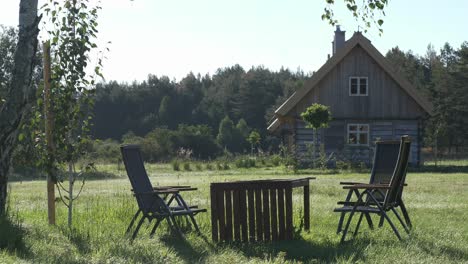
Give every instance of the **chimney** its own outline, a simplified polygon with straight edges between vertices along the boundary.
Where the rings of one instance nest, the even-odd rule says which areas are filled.
[[[332,55],[333,55],[344,46],[345,40],[345,31],[341,31],[340,27],[341,26],[337,25],[334,37],[334,39],[332,42]]]

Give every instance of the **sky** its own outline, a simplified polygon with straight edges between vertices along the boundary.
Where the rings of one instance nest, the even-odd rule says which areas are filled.
[[[99,14],[99,46],[103,49],[109,47],[104,64],[103,71],[106,81],[115,80],[122,82],[144,81],[150,73],[159,76],[167,76],[178,81],[190,72],[213,75],[217,69],[239,64],[247,70],[253,66],[261,65],[272,70],[277,70],[283,67],[295,71],[299,69],[307,73],[317,71],[326,60],[331,51],[331,43],[335,28],[320,19],[325,5],[325,0],[178,0],[101,0],[102,9]],[[375,27],[364,34],[380,52],[384,54],[393,47],[398,46],[405,51],[412,50],[414,54],[424,55],[430,42],[437,51],[447,42],[458,48],[463,41],[468,41],[468,1],[464,0],[431,1],[427,0],[391,0],[386,8],[383,27],[384,33],[380,37]],[[19,0],[0,0],[0,25],[17,26]],[[335,12],[343,30],[346,30],[346,39],[350,38],[359,25],[345,8],[342,1],[337,0]]]

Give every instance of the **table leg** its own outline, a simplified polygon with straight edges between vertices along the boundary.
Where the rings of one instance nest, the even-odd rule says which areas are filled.
[[[305,230],[309,231],[310,229],[310,187],[309,185],[305,185],[304,188],[304,226]]]

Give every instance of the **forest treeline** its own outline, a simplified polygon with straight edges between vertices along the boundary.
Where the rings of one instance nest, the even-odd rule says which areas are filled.
[[[260,134],[259,146],[265,151],[278,150],[279,140],[268,134],[266,129],[273,116],[275,109],[297,90],[301,88],[310,75],[300,70],[294,71],[283,69],[274,71],[262,66],[245,69],[238,65],[218,69],[213,75],[204,75],[189,73],[179,81],[164,76],[150,75],[142,82],[122,83],[111,81],[97,85],[94,107],[91,113],[93,117],[92,137],[98,141],[89,144],[92,151],[100,150],[105,152],[112,148],[113,157],[117,155],[115,147],[122,143],[137,143],[146,146],[145,156],[150,160],[167,160],[174,156],[181,149],[191,149],[195,158],[213,158],[226,152],[235,153],[249,152],[252,146],[248,142],[248,137],[253,130]],[[425,146],[438,148],[447,151],[456,151],[468,145],[468,42],[463,42],[460,47],[453,47],[447,43],[438,51],[429,45],[425,54],[421,55],[395,47],[386,53],[386,57],[399,73],[405,77],[433,103],[434,107],[433,115],[425,122]],[[11,61],[15,35],[14,29],[0,28],[0,99],[5,97],[12,65]],[[15,156],[27,160],[34,147],[34,139],[25,139],[20,142],[19,154]],[[40,60],[38,60],[37,71],[40,77]]]
[[[178,82],[172,80],[165,76],[159,77],[150,74],[146,81],[129,84],[112,81],[98,85],[94,110],[94,127],[92,131],[95,138],[103,139],[110,138],[118,140],[125,134],[130,131],[139,136],[143,136],[156,128],[176,129],[180,124],[193,125],[206,125],[212,129],[215,138],[222,118],[229,117],[235,124],[241,119],[245,120],[249,127],[259,131],[264,139],[267,135],[266,129],[268,122],[273,116],[274,109],[285,100],[297,89],[301,87],[308,76],[301,71],[293,72],[287,69],[282,69],[276,72],[261,66],[246,70],[237,65],[217,70],[216,74],[203,76],[190,73]]]

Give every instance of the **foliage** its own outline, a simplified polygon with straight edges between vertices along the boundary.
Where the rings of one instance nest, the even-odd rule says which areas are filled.
[[[361,21],[365,29],[364,32],[366,32],[370,28],[372,24],[378,28],[380,34],[384,33],[383,32],[382,26],[385,21],[381,18],[386,15],[384,10],[388,4],[389,0],[363,0],[361,5],[358,4],[356,0],[344,0],[347,10],[351,12],[356,21]],[[333,26],[339,23],[337,19],[333,10],[334,8],[335,0],[325,0],[327,4],[321,17],[322,19],[326,21]]]
[[[171,162],[172,169],[175,171],[179,171],[180,169],[180,161],[177,159],[173,159]]]
[[[220,122],[228,115],[234,125],[241,130],[240,136],[234,131],[233,140],[242,144],[234,144],[234,149],[227,148],[232,152],[242,153],[250,147],[245,140],[245,133],[244,120],[248,126],[248,134],[251,129],[255,129],[260,133],[262,138],[266,138],[267,134],[266,127],[275,109],[297,89],[298,89],[308,76],[301,71],[293,72],[284,68],[276,72],[260,67],[254,67],[246,72],[242,67],[237,65],[220,69],[212,76],[204,76],[189,74],[178,83],[165,76],[158,77],[150,74],[144,82],[120,83],[112,81],[97,86],[92,133],[94,138],[103,139],[110,138],[118,140],[128,131],[132,131],[138,136],[143,136],[158,127],[176,130],[179,124],[195,125],[204,124],[211,128],[215,137],[218,135]],[[255,90],[256,96],[252,98],[239,94],[241,84],[245,93],[251,93],[246,90]],[[162,120],[159,112],[164,109],[170,109],[161,111],[168,114]],[[266,143],[262,141],[262,148],[267,149]],[[168,107],[160,107],[168,103]]]
[[[468,145],[468,134],[464,132],[468,130],[468,106],[466,102],[468,99],[468,77],[466,73],[466,65],[468,65],[468,42],[464,42],[457,50],[446,43],[439,52],[435,51],[433,47],[429,44],[426,54],[422,56],[413,55],[411,51],[404,52],[397,48],[391,49],[386,55],[387,58],[397,71],[401,73],[408,78],[413,85],[422,93],[427,96],[432,103],[434,109],[431,116],[425,122],[425,132],[424,139],[426,146],[431,146],[433,150],[440,149],[440,154],[444,148],[448,152],[457,151],[460,147]]]
[[[6,27],[0,24],[0,106],[2,105],[7,93],[9,84],[13,70],[14,62],[14,58],[13,58],[16,47],[17,38],[18,32],[13,28]]]
[[[96,75],[102,77],[100,70],[103,63],[100,58],[94,68],[95,75],[87,74],[91,51],[97,48],[96,42],[97,26],[97,14],[100,7],[92,5],[89,0],[68,0],[61,2],[50,0],[42,7],[49,21],[47,32],[51,38],[51,60],[50,99],[44,102],[38,100],[35,116],[36,120],[31,121],[36,133],[35,138],[39,142],[38,146],[41,151],[41,164],[57,184],[58,190],[62,200],[69,209],[68,220],[70,228],[72,223],[72,203],[79,195],[84,184],[84,179],[78,195],[73,196],[73,186],[78,177],[84,174],[75,172],[75,164],[86,151],[89,144],[89,133],[92,119],[91,112],[94,103],[95,83]],[[48,143],[42,126],[39,126],[43,102],[51,110],[43,116],[51,114],[48,119],[51,123],[50,131],[53,147],[47,147]],[[58,170],[64,163],[68,164],[68,176],[69,185],[68,190],[62,186],[63,179],[59,178]],[[88,170],[92,165],[83,166]]]
[[[315,103],[310,106],[302,113],[301,112],[301,117],[306,123],[308,128],[318,129],[320,128],[324,128],[328,127],[329,120],[330,122],[332,118],[331,113],[328,106],[323,105],[316,103]]]
[[[184,162],[183,167],[185,171],[191,171],[192,170],[189,162]]]
[[[88,155],[90,160],[98,160],[106,162],[115,162],[121,159],[120,146],[120,144],[116,141],[111,139],[107,139],[107,140],[100,141],[102,140],[97,140],[93,141],[92,146],[92,150],[88,152],[90,153]]]
[[[193,152],[193,156],[197,158],[205,159],[212,158],[216,156],[220,150],[213,137],[211,128],[205,125],[182,125],[184,124],[178,126],[178,128],[175,132],[175,140],[174,145],[179,148],[189,149]]]
[[[249,168],[254,167],[256,166],[256,162],[254,158],[246,156],[240,156],[236,158],[235,162],[235,166],[238,168]]]
[[[306,127],[313,128],[314,132],[313,139],[313,144],[307,146],[308,148],[308,153],[310,149],[310,156],[312,163],[312,167],[316,167],[316,148],[319,143],[318,138],[317,129],[322,128],[326,128],[331,120],[331,113],[328,106],[326,106],[316,103],[314,103],[305,110],[301,115],[302,118],[306,124]]]
[[[233,138],[234,138],[233,133],[234,135],[234,125],[231,119],[227,116],[221,121],[219,125],[219,129],[217,137],[217,142],[221,147],[229,149],[232,149],[234,145]]]

